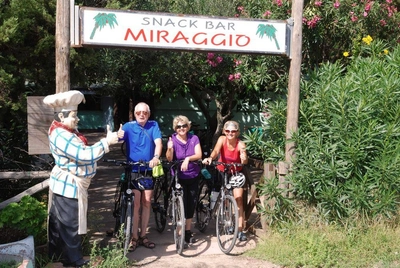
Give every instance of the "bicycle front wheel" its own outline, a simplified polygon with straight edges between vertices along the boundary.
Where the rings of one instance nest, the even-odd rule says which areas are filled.
[[[238,207],[236,202],[234,198],[229,195],[225,195],[223,200],[219,204],[216,220],[216,232],[218,244],[222,252],[226,254],[230,253],[234,246],[237,238],[238,232]]]
[[[129,245],[131,239],[132,233],[132,213],[133,215],[132,208],[132,203],[130,200],[127,204],[126,209],[126,215],[124,223],[124,255],[126,255],[128,251]]]
[[[161,233],[162,232],[164,231],[166,224],[166,209],[165,198],[164,198],[167,194],[164,185],[165,176],[161,178],[157,178],[156,181],[154,189],[154,202],[152,203],[152,207],[155,219],[156,227],[157,231]]]
[[[210,190],[207,182],[203,180],[200,184],[196,207],[196,226],[199,231],[203,233],[206,231],[210,218],[209,208],[210,204]]]
[[[173,205],[172,210],[173,216],[172,221],[174,232],[174,241],[176,246],[176,250],[178,254],[181,254],[183,250],[184,245],[185,225],[185,220],[186,222],[184,211],[184,205],[182,196],[176,196],[173,201]]]

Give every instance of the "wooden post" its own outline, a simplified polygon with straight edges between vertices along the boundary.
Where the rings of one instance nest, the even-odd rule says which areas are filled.
[[[56,53],[56,93],[64,92],[69,91],[70,87],[70,22],[70,0],[57,0],[56,13],[56,33],[55,37],[56,39],[55,45]]]
[[[302,52],[302,24],[303,4],[304,0],[293,0],[292,15],[294,22],[291,45],[291,61],[289,73],[288,95],[287,108],[286,140],[291,140],[292,134],[298,130],[299,99],[300,91],[301,58]],[[291,166],[292,161],[295,156],[295,144],[291,141],[287,141],[285,151],[285,158],[287,163]]]
[[[264,163],[264,169],[263,178],[267,180],[273,179],[276,175],[276,169],[274,164],[272,163]],[[273,199],[267,199],[267,197],[263,195],[259,195],[260,205],[265,208],[267,206],[272,208],[275,204],[275,200]],[[262,226],[263,231],[267,230],[268,227],[265,215],[261,215],[260,221]]]
[[[302,26],[303,6],[304,0],[294,0],[292,7],[292,16],[294,21],[291,44],[291,61],[289,73],[288,93],[287,108],[286,138],[285,159],[289,173],[292,169],[292,164],[295,157],[295,143],[289,139],[292,139],[292,134],[298,130],[299,107],[300,91],[301,60],[302,58]],[[287,189],[291,187],[290,185],[286,185]]]

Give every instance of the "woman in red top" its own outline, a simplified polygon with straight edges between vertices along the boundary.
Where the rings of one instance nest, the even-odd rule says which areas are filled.
[[[238,139],[240,133],[239,128],[239,124],[235,121],[227,121],[224,125],[223,131],[225,135],[220,136],[210,155],[210,157],[203,160],[203,163],[207,163],[209,164],[219,155],[218,162],[231,163],[236,163],[247,164],[248,160],[245,143]],[[243,214],[243,193],[244,191],[242,187],[238,188],[234,188],[233,191],[234,197],[237,203],[239,212],[239,224],[238,228],[239,232],[238,237],[240,241],[246,241],[247,239],[246,235],[243,232],[244,219]],[[224,167],[221,165],[216,168],[223,173]],[[236,172],[242,170],[242,166],[236,168]]]

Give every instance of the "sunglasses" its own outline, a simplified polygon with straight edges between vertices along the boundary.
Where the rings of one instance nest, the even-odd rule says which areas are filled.
[[[188,126],[188,124],[183,124],[185,125],[178,125],[177,124],[176,129],[187,128]]]
[[[237,130],[225,130],[226,133],[230,133],[234,134],[237,133]]]
[[[148,115],[148,112],[146,111],[136,111],[135,113],[138,117],[141,113],[142,114],[146,116]]]

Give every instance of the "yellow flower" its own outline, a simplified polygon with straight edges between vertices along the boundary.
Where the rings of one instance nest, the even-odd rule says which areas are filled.
[[[367,35],[367,37],[362,38],[362,41],[368,45],[373,41],[373,38],[369,35]]]
[[[345,51],[344,53],[343,51],[343,56],[346,57],[350,56],[349,55],[349,52]]]
[[[384,49],[383,52],[386,56],[389,52],[387,49]]]

